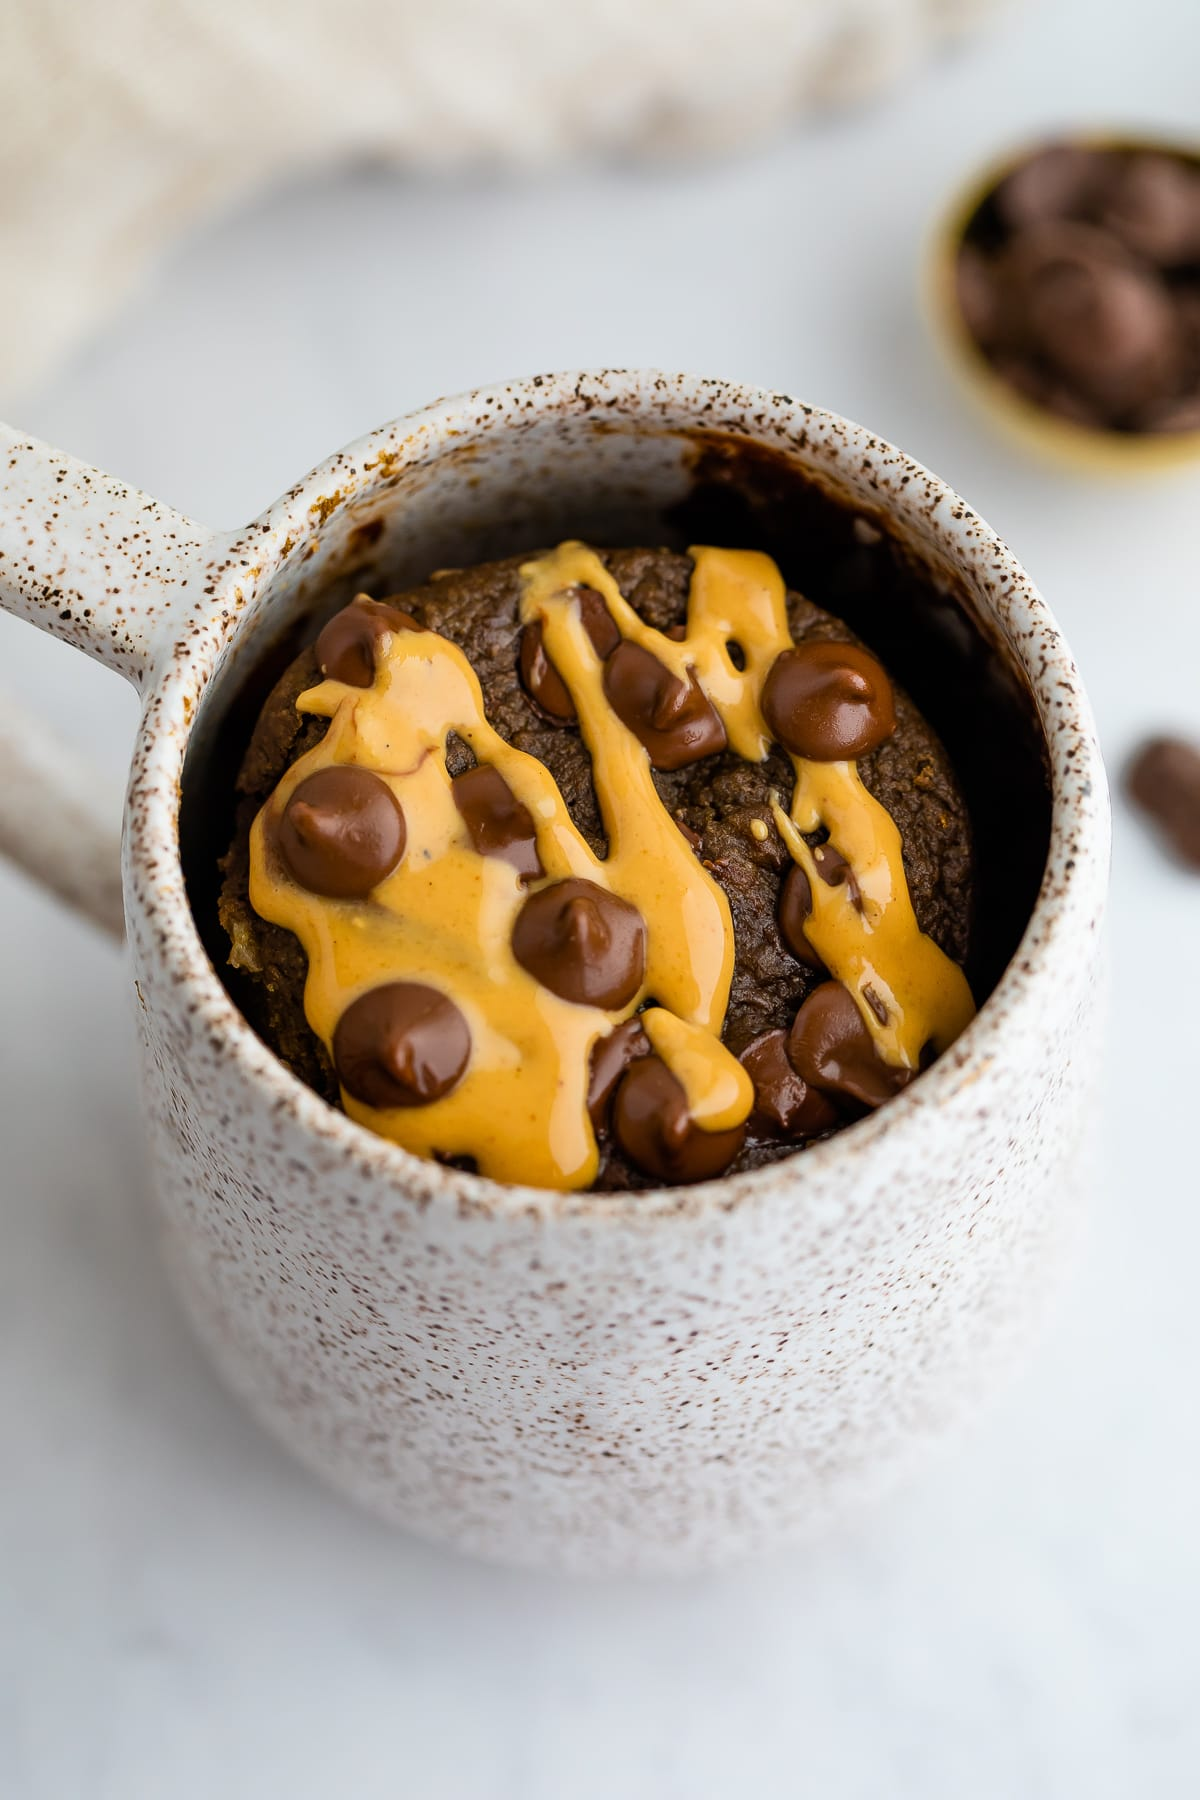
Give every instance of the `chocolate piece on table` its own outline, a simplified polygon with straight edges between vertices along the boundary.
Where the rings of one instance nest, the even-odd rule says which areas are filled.
[[[533,893],[525,902],[513,928],[512,949],[518,963],[545,987],[566,1001],[617,1010],[634,1000],[645,974],[646,932],[641,913],[630,903],[587,879],[571,877]]]
[[[402,807],[387,783],[369,769],[347,764],[334,764],[319,769],[299,783],[287,801],[276,828],[277,848],[292,877],[308,891],[336,899],[364,898],[401,862],[406,842],[406,825]]]
[[[460,1009],[442,992],[421,983],[402,981],[380,985],[357,998],[343,1014],[334,1033],[333,1056],[338,1077],[346,1091],[367,1105],[378,1109],[428,1104],[448,1094],[461,1079],[470,1056],[470,1032]]]
[[[1200,869],[1200,747],[1179,738],[1159,738],[1147,742],[1136,755],[1127,771],[1126,782],[1131,797],[1157,822],[1180,859],[1193,868]]]
[[[564,682],[545,651],[541,622],[533,621],[524,627],[520,637],[519,664],[521,679],[528,694],[555,723],[569,724],[577,718],[574,703]],[[620,633],[601,595],[592,588],[576,588],[572,596],[578,604],[585,630],[597,654],[602,660],[609,657],[620,641]]]
[[[686,1094],[682,1084],[659,1057],[651,1055],[634,1062],[619,1082],[613,1106],[614,1131],[621,1146],[638,1169],[667,1183],[687,1183],[716,1177],[726,1169],[740,1150],[745,1136],[745,1126],[710,1132],[699,1127],[689,1112]]]
[[[620,644],[604,664],[604,692],[616,714],[646,748],[653,768],[664,771],[677,770],[726,747],[727,739],[723,722],[693,674],[686,683],[675,675],[649,651],[627,639]]]
[[[869,752],[893,734],[896,724],[891,683],[877,659],[854,644],[827,640],[812,640],[780,653],[768,674],[762,693],[762,714],[772,734],[789,752],[818,762],[855,759]]]
[[[827,1095],[804,1081],[795,1070],[787,1054],[787,1033],[780,1028],[759,1035],[743,1050],[739,1059],[750,1075],[755,1087],[754,1116],[771,1128],[792,1139],[809,1138],[831,1128],[839,1119],[838,1111]]]
[[[588,1108],[593,1126],[598,1130],[605,1121],[610,1100],[621,1077],[632,1062],[651,1053],[651,1045],[639,1018],[634,1016],[615,1027],[609,1035],[598,1040],[592,1049],[589,1075]]]
[[[385,601],[381,602],[360,594],[326,623],[316,642],[317,660],[323,676],[357,687],[370,688],[374,680],[377,645],[382,636],[401,630],[422,630],[420,623],[409,614]]]
[[[480,855],[500,857],[510,863],[524,880],[536,879],[544,873],[537,847],[535,823],[529,811],[517,798],[498,769],[487,765],[478,765],[453,779],[452,792],[456,806],[463,819],[475,849]]]
[[[876,1053],[874,1042],[851,994],[839,981],[828,981],[816,989],[800,1007],[787,1038],[787,1055],[800,1077],[820,1090],[854,1099],[870,1109],[879,1106],[909,1081],[909,1072],[886,1064]]]

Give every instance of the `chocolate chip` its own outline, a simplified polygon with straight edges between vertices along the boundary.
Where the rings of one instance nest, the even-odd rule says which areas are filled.
[[[1014,390],[1038,406],[1087,429],[1104,429],[1106,424],[1104,408],[1091,399],[1085,398],[1059,378],[1047,371],[1040,358],[1034,352],[1020,353],[1005,350],[994,355],[992,361],[996,373]]]
[[[1200,391],[1182,399],[1178,398],[1158,402],[1147,407],[1136,419],[1136,428],[1143,432],[1168,434],[1178,432],[1200,431]]]
[[[526,625],[521,634],[519,648],[519,665],[521,681],[530,697],[544,713],[557,723],[570,723],[577,717],[576,710],[568,689],[544,650],[542,623],[535,621]]]
[[[745,1126],[723,1131],[707,1131],[698,1126],[690,1114],[685,1089],[660,1058],[651,1055],[634,1062],[622,1078],[616,1092],[613,1110],[614,1130],[619,1143],[631,1160],[644,1172],[668,1184],[688,1183],[716,1177],[732,1162],[744,1142]]]
[[[1103,225],[1136,254],[1168,269],[1200,261],[1200,166],[1181,157],[1149,152],[1128,156],[1109,187],[1100,215]]]
[[[755,1117],[770,1129],[792,1139],[810,1138],[833,1127],[839,1119],[838,1111],[826,1094],[806,1083],[796,1072],[788,1058],[786,1047],[787,1034],[780,1028],[765,1033],[756,1038],[743,1050],[739,1059],[750,1075],[755,1087]]]
[[[320,769],[300,782],[287,801],[277,828],[277,847],[293,879],[311,892],[334,898],[365,898],[400,862],[406,845],[406,825],[402,807],[387,784],[370,770],[352,765],[332,765]]]
[[[621,642],[605,664],[603,689],[615,713],[647,749],[653,768],[664,771],[677,770],[726,747],[727,738],[723,722],[692,672],[685,683],[643,647],[628,640]]]
[[[378,642],[384,635],[403,630],[423,630],[422,626],[411,615],[388,603],[375,601],[364,595],[360,595],[327,622],[317,639],[316,656],[322,675],[355,687],[369,688],[373,685]]]
[[[851,902],[855,909],[862,913],[862,896],[858,881],[848,859],[829,841],[814,847],[811,853],[820,879],[824,884],[834,887],[845,885]]]
[[[907,1084],[909,1073],[885,1063],[878,1055],[871,1036],[849,991],[840,982],[828,981],[816,989],[800,1007],[788,1035],[787,1054],[792,1065],[803,1080],[822,1091],[850,1098],[869,1108],[876,1108]]]
[[[545,651],[541,622],[534,621],[524,627],[520,637],[519,662],[521,679],[526,691],[544,713],[555,723],[568,724],[577,719],[576,709],[568,689]],[[597,654],[602,660],[608,657],[620,642],[619,630],[601,595],[591,588],[578,587],[571,590],[571,597],[578,606],[585,630]]]
[[[635,1060],[650,1054],[650,1043],[639,1018],[635,1016],[616,1026],[608,1036],[597,1040],[592,1050],[587,1105],[593,1125],[597,1130],[604,1124],[611,1098],[618,1082],[625,1071]]]
[[[889,1007],[873,986],[868,984],[862,988],[863,997],[880,1025],[886,1027],[889,1022],[891,1016]]]
[[[775,660],[762,690],[762,713],[772,735],[792,753],[816,761],[856,759],[878,746],[896,730],[891,684],[881,665],[866,651],[847,643],[815,640],[782,652]]]
[[[1012,172],[980,210],[960,249],[956,278],[961,316],[1001,379],[1040,408],[1088,431],[1164,434],[1194,430],[1200,413],[1200,283],[1200,162],[1149,148],[1094,149],[1065,143],[1049,147]]]
[[[805,925],[812,912],[812,891],[808,876],[800,865],[794,865],[788,873],[781,890],[778,914],[780,932],[786,946],[799,961],[814,969],[824,968],[823,961],[807,938]]]
[[[544,873],[537,847],[536,830],[531,813],[516,797],[499,771],[489,765],[479,765],[455,777],[452,783],[453,798],[466,826],[475,850],[481,855],[499,857],[509,862],[524,880],[536,879]]]
[[[1117,411],[1135,404],[1148,392],[1170,383],[1179,362],[1181,334],[1171,300],[1159,275],[1127,258],[1116,244],[1084,226],[1042,226],[1015,239],[1009,254],[1009,273],[1031,345],[1072,385],[1107,409]]]
[[[990,346],[1001,337],[1006,323],[998,283],[989,259],[970,246],[964,246],[957,257],[955,275],[958,305],[968,329],[981,346]]]
[[[512,947],[516,961],[548,989],[567,1001],[616,1010],[631,1002],[641,985],[645,974],[646,932],[642,915],[629,902],[588,880],[568,877],[532,894],[523,905],[513,928]]]
[[[1193,868],[1200,869],[1200,747],[1177,738],[1159,738],[1148,742],[1140,749],[1129,768],[1126,779],[1129,794],[1159,825],[1180,859]]]
[[[1104,152],[1069,144],[1051,145],[1030,157],[1005,178],[993,196],[996,209],[1006,225],[1015,230],[1047,219],[1089,216],[1109,176],[1109,160]]]
[[[586,632],[598,656],[603,660],[610,656],[621,641],[620,631],[601,595],[591,588],[581,587],[573,592],[580,609],[582,621]]]
[[[367,1105],[378,1109],[428,1104],[448,1094],[460,1081],[470,1056],[470,1032],[462,1012],[445,994],[421,983],[402,981],[376,987],[356,999],[341,1017],[333,1039],[333,1057],[338,1076],[346,1091]]]

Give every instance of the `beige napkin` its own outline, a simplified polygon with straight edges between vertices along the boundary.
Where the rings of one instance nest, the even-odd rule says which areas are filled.
[[[694,153],[745,142],[808,110],[863,95],[902,74],[948,34],[998,4],[1000,0],[0,0],[0,399],[17,394],[108,310],[170,238],[274,178],[307,166],[366,155],[417,167],[478,163],[538,164],[583,152]]]

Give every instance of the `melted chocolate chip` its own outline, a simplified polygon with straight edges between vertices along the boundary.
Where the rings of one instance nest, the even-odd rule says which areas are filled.
[[[890,1019],[890,1011],[888,1006],[873,986],[868,984],[863,987],[863,997],[880,1025],[886,1027]]]
[[[871,1109],[880,1105],[909,1081],[909,1072],[887,1065],[876,1053],[873,1041],[851,993],[838,981],[828,981],[817,988],[801,1006],[788,1035],[787,1054],[792,1065],[803,1080],[822,1091],[850,1098]]]
[[[798,865],[793,865],[782,886],[778,911],[780,933],[786,946],[799,961],[814,969],[824,968],[822,959],[807,938],[805,925],[812,912],[812,891],[807,873]]]
[[[333,1057],[339,1079],[347,1092],[367,1105],[378,1109],[424,1105],[443,1097],[457,1085],[468,1063],[471,1048],[469,1028],[461,1011],[445,994],[421,983],[402,981],[375,987],[355,1000],[341,1017],[333,1037]]]
[[[360,594],[347,606],[329,620],[320,633],[316,645],[317,660],[323,676],[360,688],[371,688],[375,674],[375,662],[379,640],[387,634],[403,630],[423,630],[422,626],[409,614],[386,602],[378,602]]]
[[[536,831],[532,815],[516,797],[498,770],[488,765],[479,765],[455,777],[452,783],[453,798],[478,855],[499,857],[509,862],[524,880],[536,879],[544,873],[537,848]]]
[[[896,723],[891,685],[881,665],[867,652],[849,643],[815,640],[782,652],[775,660],[762,690],[762,713],[772,735],[792,753],[818,762],[860,758],[892,735]]]
[[[1150,741],[1139,751],[1128,772],[1127,785],[1132,798],[1158,822],[1178,856],[1193,868],[1200,869],[1200,748],[1180,739],[1163,738]]]
[[[535,621],[526,625],[521,633],[519,649],[519,665],[521,681],[530,697],[545,715],[557,723],[571,723],[578,715],[568,690],[545,651],[542,623]]]
[[[689,1111],[684,1087],[658,1056],[649,1056],[634,1062],[619,1082],[613,1108],[614,1131],[621,1146],[640,1170],[668,1184],[687,1183],[716,1177],[725,1170],[741,1148],[745,1134],[744,1125],[726,1131],[706,1131],[698,1126]]]
[[[653,768],[664,771],[677,770],[726,747],[727,739],[724,724],[692,672],[685,684],[643,647],[626,639],[616,649],[605,664],[603,689],[615,713],[647,749]]]
[[[521,679],[526,691],[544,713],[556,723],[569,724],[577,718],[576,709],[568,689],[544,649],[542,623],[534,621],[524,627],[520,637],[519,662]],[[620,633],[602,597],[594,589],[582,587],[572,590],[572,597],[578,605],[585,630],[600,659],[606,659],[620,642]]]
[[[548,989],[567,1001],[616,1010],[631,1002],[640,987],[645,973],[646,931],[641,914],[630,902],[583,878],[568,878],[532,894],[523,905],[513,929],[512,948],[516,961]]]
[[[835,887],[846,885],[851,902],[857,911],[862,911],[862,895],[857,879],[850,864],[843,854],[829,841],[812,848],[812,853],[819,877],[826,885]]]
[[[406,824],[401,805],[385,782],[370,770],[352,765],[333,765],[321,768],[303,780],[291,794],[277,826],[277,846],[291,876],[308,891],[332,898],[363,898],[392,872],[403,856],[406,842]]]
[[[788,1058],[785,1031],[777,1028],[756,1038],[743,1050],[739,1059],[750,1075],[755,1087],[754,1116],[759,1123],[788,1138],[801,1139],[812,1137],[832,1128],[838,1121],[839,1113],[826,1094],[806,1083],[796,1072]]]
[[[625,1071],[635,1060],[650,1054],[651,1045],[639,1019],[635,1016],[616,1026],[608,1036],[597,1040],[592,1050],[587,1104],[593,1127],[598,1129],[604,1124],[612,1096],[618,1082]]]

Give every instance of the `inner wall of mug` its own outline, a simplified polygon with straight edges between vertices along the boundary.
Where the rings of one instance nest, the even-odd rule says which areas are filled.
[[[181,799],[181,851],[190,900],[209,957],[237,1000],[226,962],[228,947],[216,917],[218,862],[233,835],[234,781],[255,720],[273,682],[324,619],[362,589],[378,596],[424,582],[432,571],[539,549],[571,536],[602,546],[715,544],[766,550],[777,559],[788,583],[846,622],[879,656],[941,735],[966,795],[975,835],[977,914],[968,976],[980,1004],[997,984],[1028,922],[1044,874],[1050,834],[1050,799],[1045,742],[1027,680],[970,581],[954,567],[934,529],[901,529],[894,515],[839,484],[839,474],[793,451],[698,427],[669,431],[629,416],[549,411],[511,421],[507,430],[458,441],[448,435],[408,466],[384,457],[376,484],[345,505],[336,494],[317,497],[311,541],[297,545],[257,602],[203,696],[186,758]]]

